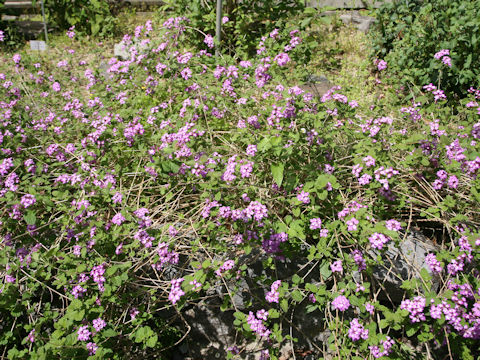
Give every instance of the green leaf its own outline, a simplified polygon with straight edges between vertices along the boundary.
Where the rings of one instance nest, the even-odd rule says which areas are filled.
[[[462,354],[461,358],[464,360],[474,360],[474,356],[471,353],[470,349],[467,344],[462,344]]]
[[[434,334],[430,332],[422,332],[417,336],[418,340],[422,342],[426,342],[433,339],[434,338]]]
[[[319,200],[323,200],[322,201],[326,199],[328,196],[328,192],[329,191],[325,190],[323,191],[319,193],[318,192],[318,196]]]
[[[292,282],[295,284],[299,284],[299,283],[303,282],[301,278],[301,277],[296,274],[294,274],[292,278]]]
[[[102,335],[106,338],[111,337],[113,337],[117,335],[116,331],[112,329],[107,329],[102,331]]]
[[[328,279],[331,275],[332,273],[330,269],[330,265],[328,261],[324,261],[326,262],[323,262],[320,268],[320,273],[324,278],[324,280]]]
[[[275,309],[270,309],[269,312],[269,318],[273,319],[278,318],[280,317],[280,313]]]
[[[281,163],[277,164],[272,164],[271,166],[271,170],[275,183],[280,187],[282,183],[284,174],[284,165]]]
[[[303,301],[303,297],[302,293],[298,290],[294,290],[291,295],[293,300],[299,303],[299,302]]]
[[[318,189],[322,189],[325,188],[325,187],[329,181],[329,177],[327,175],[323,174],[318,176],[315,182],[315,184]]]
[[[264,152],[271,148],[272,145],[270,141],[270,137],[266,136],[268,137],[263,138],[260,142],[257,147],[259,151]]]
[[[413,326],[409,327],[406,331],[406,335],[409,337],[411,337],[417,332],[418,328],[419,327]]]
[[[155,333],[152,337],[148,338],[148,340],[146,342],[146,346],[148,347],[152,347],[152,348],[156,346],[158,339],[158,337]]]
[[[36,217],[34,212],[32,211],[28,211],[27,214],[24,215],[24,219],[27,224],[30,225],[35,225],[36,221]]]
[[[301,212],[301,209],[297,207],[293,209],[292,212],[295,217],[299,217]]]
[[[236,319],[243,320],[246,318],[246,315],[243,313],[239,311],[237,311],[233,314]]]
[[[145,327],[140,327],[135,333],[135,337],[134,341],[138,343],[142,342],[146,339],[149,338],[154,335],[153,331],[152,330],[149,326],[143,326]]]

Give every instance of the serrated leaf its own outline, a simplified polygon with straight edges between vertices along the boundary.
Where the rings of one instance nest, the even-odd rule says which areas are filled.
[[[296,274],[294,274],[292,278],[292,282],[295,284],[298,284],[302,282],[302,281],[301,277]]]
[[[284,173],[284,165],[281,163],[277,164],[272,164],[271,166],[271,170],[273,178],[276,184],[280,187],[283,181]]]
[[[324,280],[328,279],[331,275],[332,273],[331,271],[329,262],[325,261],[326,262],[323,262],[320,268],[320,273],[324,278]]]
[[[146,340],[146,346],[148,347],[152,347],[152,349],[156,345],[158,340],[158,336],[156,334]]]
[[[273,319],[278,318],[279,318],[280,314],[276,309],[270,309],[269,312],[269,318]]]
[[[102,336],[107,337],[105,338],[112,337],[113,337],[117,335],[116,331],[112,329],[107,329],[102,331]]]
[[[27,214],[24,215],[24,219],[27,224],[30,225],[35,225],[36,221],[36,217],[34,212],[32,211],[28,211]]]
[[[303,297],[302,293],[298,290],[294,290],[291,295],[293,300],[299,303],[299,302],[303,301]]]
[[[408,337],[412,337],[417,331],[418,330],[417,327],[412,327],[414,326],[410,327],[406,330],[406,334]]]

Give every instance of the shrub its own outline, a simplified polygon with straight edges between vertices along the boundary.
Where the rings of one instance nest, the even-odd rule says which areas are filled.
[[[0,21],[0,30],[1,34],[0,39],[2,39],[0,42],[0,48],[3,47],[12,50],[17,48],[24,44],[25,40],[22,34],[19,32],[18,28],[13,21]]]
[[[397,75],[401,82],[421,86],[432,83],[458,96],[464,97],[468,88],[480,84],[480,17],[480,0],[423,0],[401,1],[396,0],[391,3],[384,3],[376,12],[377,19],[375,30],[371,32],[374,56],[386,60],[389,65],[389,71]],[[451,66],[442,63],[440,59],[435,59],[433,55],[444,49],[450,49]]]
[[[8,21],[0,19],[0,48],[3,47],[13,49],[17,47],[21,44],[23,44],[23,40],[24,40],[22,36],[19,32],[14,22],[12,21]],[[0,18],[4,14],[5,10],[4,5],[5,0],[0,0]]]
[[[222,50],[230,54],[240,53],[252,55],[261,37],[276,28],[283,28],[290,17],[300,14],[304,7],[304,1],[298,0],[277,1],[273,0],[224,0],[223,16],[225,20],[222,26]],[[185,16],[191,20],[191,26],[197,29],[203,30],[211,35],[215,36],[216,16],[216,5],[214,1],[196,0],[171,0],[166,2],[165,9],[172,10],[178,16]],[[198,33],[194,35],[196,39],[203,41],[202,35]]]
[[[45,8],[49,21],[51,21],[61,30],[65,30],[73,26],[79,34],[95,35],[102,36],[110,36],[114,35],[115,25],[115,19],[111,14],[108,1],[94,0],[45,0]]]

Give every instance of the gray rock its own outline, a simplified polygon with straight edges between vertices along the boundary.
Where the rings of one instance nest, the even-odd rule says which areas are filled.
[[[191,354],[202,358],[215,359],[217,358],[222,359],[226,359],[226,349],[230,346],[235,345],[235,331],[232,325],[234,320],[233,311],[219,312],[220,303],[215,303],[211,301],[207,304],[206,302],[184,312],[184,318],[191,327],[191,331],[188,337],[188,347]]]
[[[417,231],[410,231],[405,238],[400,241],[398,247],[392,242],[389,243],[385,252],[381,256],[385,265],[375,267],[373,277],[377,284],[382,290],[380,293],[381,298],[398,304],[402,301],[406,291],[401,288],[403,281],[421,278],[420,271],[425,268],[432,276],[432,273],[426,263],[425,258],[427,254],[438,250],[432,243],[432,242],[421,233]],[[438,278],[434,276],[432,279],[432,290],[436,291],[440,283]],[[373,250],[368,253],[375,259],[381,252]]]
[[[122,40],[121,42],[114,45],[114,56],[119,58],[124,61],[128,60],[131,56],[129,50],[128,52],[129,45],[125,44]]]
[[[344,14],[340,16],[340,18],[345,25],[351,24],[356,27],[359,31],[361,31],[365,33],[368,32],[368,31],[375,21],[375,18],[372,17],[359,15],[358,13],[352,13],[350,14]]]
[[[308,76],[305,83],[299,87],[306,92],[310,93],[315,96],[321,98],[327,91],[333,87],[333,85],[325,76],[321,75],[315,75],[313,74]]]
[[[111,67],[106,63],[107,62],[101,61],[98,67],[100,74],[105,78],[109,77],[108,69]]]
[[[191,328],[188,340],[189,355],[205,359],[226,359],[226,349],[231,346],[236,346],[242,350],[242,359],[260,360],[261,351],[267,347],[262,339],[244,341],[237,335],[233,323],[235,310],[220,311],[220,307],[228,293],[223,282],[218,280],[206,293],[206,299],[196,306],[183,312],[185,320]],[[263,299],[270,286],[266,285],[264,279],[274,277],[280,279],[287,279],[294,275],[307,261],[303,259],[297,262],[289,260],[276,262],[276,270],[265,268],[261,262],[269,257],[258,250],[254,250],[248,255],[242,255],[239,259],[239,265],[247,264],[247,275],[243,280],[231,282],[226,281],[234,306],[238,310],[243,311],[260,309],[258,299]],[[307,314],[305,307],[310,303],[306,300],[297,306],[291,318],[284,320],[283,328],[289,328],[292,320],[292,335],[300,340],[295,344],[295,348],[314,350],[316,345],[321,344],[328,339],[329,333],[325,328],[326,321],[316,312]],[[293,352],[290,341],[286,341],[279,345],[280,359],[291,359]]]
[[[137,52],[140,53],[146,53],[149,49],[148,45],[143,44],[135,39],[130,44],[126,44],[123,40],[121,42],[114,45],[114,56],[119,58],[124,61],[131,59],[131,55],[130,50],[133,46]]]

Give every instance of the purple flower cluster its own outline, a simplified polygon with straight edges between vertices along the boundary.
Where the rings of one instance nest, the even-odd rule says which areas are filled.
[[[115,215],[114,216],[111,221],[113,221],[111,222],[117,225],[120,225],[126,220],[124,216],[123,216],[120,212]]]
[[[77,337],[78,341],[87,341],[90,339],[91,333],[88,329],[88,325],[87,325],[79,327],[77,333]]]
[[[103,285],[106,280],[105,280],[104,276],[103,276],[105,272],[105,267],[104,269],[105,264],[101,264],[97,266],[93,266],[91,272],[90,270],[90,274],[92,277],[93,281],[97,283],[98,285],[99,290],[101,291],[105,290]]]
[[[257,151],[257,146],[252,144],[250,146],[249,144],[246,150],[246,154],[249,156],[253,156],[251,157],[255,156],[255,155]]]
[[[71,293],[76,299],[83,296],[87,291],[87,290],[80,285],[75,285],[77,286],[74,286],[71,292]]]
[[[35,339],[35,329],[34,329],[32,330],[31,330],[27,336],[27,340],[31,342],[32,343],[34,343]]]
[[[268,291],[265,297],[266,301],[270,303],[278,303],[279,301],[279,294],[278,290],[281,285],[281,280],[276,280],[271,286],[271,288],[269,292]]]
[[[214,47],[214,39],[211,35],[207,34],[205,37],[204,42],[210,49]]]
[[[338,260],[334,262],[330,265],[330,268],[332,272],[337,272],[341,274],[343,274],[343,270],[342,261],[340,260]]]
[[[215,274],[218,276],[222,276],[222,274],[234,268],[235,262],[234,260],[226,260],[215,272]]]
[[[97,332],[101,331],[107,324],[106,323],[103,319],[99,318],[95,319],[94,319],[92,323],[95,330]]]
[[[401,223],[396,220],[392,219],[391,220],[387,220],[385,223],[385,225],[388,230],[395,231],[400,231],[401,229]]]
[[[144,248],[150,248],[153,246],[153,242],[155,239],[154,237],[149,235],[147,232],[147,231],[140,229],[142,230],[138,230],[133,237],[134,239],[138,241],[146,247]]]
[[[360,223],[359,222],[356,218],[352,217],[352,218],[346,221],[347,229],[349,231],[355,231],[359,228],[356,226]]]
[[[341,219],[342,219],[351,214],[353,214],[355,213],[362,208],[367,208],[367,206],[361,204],[355,201],[354,201],[349,204],[343,209],[338,214],[338,218]]]
[[[159,257],[158,263],[152,264],[152,267],[156,269],[156,270],[160,270],[166,263],[175,264],[177,264],[179,260],[179,255],[178,253],[174,251],[170,251],[168,248],[168,244],[164,242],[160,242],[157,247],[157,253]]]
[[[186,293],[181,289],[181,283],[185,280],[182,278],[178,278],[180,279],[175,279],[171,280],[171,287],[170,292],[168,298],[171,302],[173,305],[180,300],[181,296],[182,296]]]
[[[257,201],[252,201],[245,210],[245,216],[249,219],[255,219],[255,221],[260,222],[260,221],[268,216],[268,211],[266,206]]]
[[[263,310],[257,311],[257,316],[252,312],[250,310],[249,315],[247,318],[247,322],[253,332],[264,338],[268,338],[271,333],[271,332],[266,326],[264,322],[266,319],[266,315],[269,313],[262,309]]]
[[[132,213],[140,220],[138,220],[138,224],[139,228],[146,228],[152,225],[152,221],[147,215],[149,214],[149,210],[145,208],[140,208],[136,210]]]
[[[331,304],[332,304],[333,308],[342,312],[346,310],[350,307],[350,303],[348,299],[344,296],[343,295],[339,295],[333,300]]]
[[[437,87],[431,83],[428,85],[423,86],[423,89],[430,92],[431,92],[434,96],[435,103],[436,102],[440,100],[445,100],[447,99],[445,94],[443,90],[435,88]]]
[[[87,343],[86,347],[89,352],[89,355],[95,355],[96,351],[98,350],[98,346],[97,344],[93,342],[88,342],[90,343]]]
[[[21,59],[22,59],[20,54],[17,53],[13,55],[12,59],[14,62],[14,63],[18,65],[20,63]]]
[[[310,219],[310,228],[311,230],[320,229],[322,228],[322,220],[319,218],[314,218]]]
[[[410,315],[409,316],[412,323],[414,323],[426,320],[424,312],[426,301],[424,297],[418,296],[412,300],[408,299],[402,301],[400,308],[408,311]]]
[[[279,53],[274,59],[275,62],[280,66],[285,66],[290,60],[290,59],[287,53]]]
[[[350,327],[348,333],[348,337],[353,341],[357,341],[361,339],[366,340],[368,339],[369,335],[369,330],[364,328],[364,326],[359,322],[358,318],[354,318],[350,323]]]
[[[75,26],[71,26],[73,27],[70,27],[68,31],[67,30],[66,34],[70,39],[73,39],[75,36],[75,31],[74,33]]]
[[[384,60],[380,59],[376,59],[375,61],[374,59],[374,63],[377,67],[378,71],[382,71],[386,69],[387,67],[387,62]]]
[[[359,269],[359,271],[362,271],[366,269],[366,262],[364,258],[363,257],[362,252],[358,250],[355,250],[352,252],[353,258]]]
[[[425,258],[425,262],[428,266],[432,272],[437,273],[441,273],[443,269],[442,266],[442,265],[437,259],[435,255],[436,254],[430,253]]]
[[[305,204],[309,204],[310,202],[309,193],[304,191],[301,191],[297,196],[297,200]]]
[[[35,196],[29,194],[22,196],[20,203],[25,207],[23,208],[27,208],[32,205],[35,204],[36,200]]]
[[[452,66],[451,58],[449,57],[450,53],[451,52],[447,49],[442,49],[434,55],[434,58],[438,60],[440,60],[446,65],[450,67]]]
[[[372,356],[377,359],[382,357],[387,356],[391,353],[393,345],[394,345],[395,341],[388,336],[387,335],[386,340],[382,340],[380,343],[383,348],[382,352],[380,349],[378,345],[369,346],[370,351]]]
[[[383,234],[379,233],[373,233],[369,238],[370,243],[372,248],[381,250],[384,246],[384,245],[390,241],[390,238]]]
[[[262,247],[264,251],[268,254],[275,254],[280,252],[280,245],[288,240],[288,234],[283,232],[282,233],[278,233],[270,235],[268,238],[264,238],[262,242]]]

